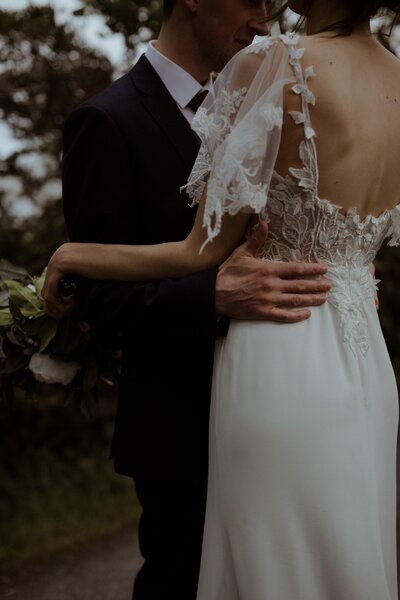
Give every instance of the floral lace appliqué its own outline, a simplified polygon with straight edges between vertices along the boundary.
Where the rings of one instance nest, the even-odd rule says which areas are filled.
[[[301,99],[301,110],[289,112],[296,125],[304,127],[304,138],[299,147],[300,168],[290,168],[286,178],[274,173],[269,190],[268,204],[262,216],[270,222],[269,235],[260,253],[261,258],[277,262],[292,261],[321,262],[328,266],[328,277],[333,285],[327,299],[337,312],[341,338],[355,353],[358,349],[364,356],[369,350],[369,336],[365,303],[374,297],[377,281],[371,276],[371,264],[386,237],[390,237],[390,245],[400,245],[400,205],[378,217],[370,216],[362,220],[355,210],[349,210],[344,216],[340,207],[318,197],[318,169],[316,149],[309,111],[309,105],[315,105],[315,97],[308,85],[308,80],[315,75],[313,68],[308,66],[303,72],[300,61],[304,51],[293,46],[289,50],[290,60],[297,82],[292,89]]]
[[[218,103],[218,110],[209,114],[206,108],[200,107],[195,116],[192,123],[192,128],[200,138],[202,142],[199,153],[189,179],[188,184],[184,186],[188,195],[192,202],[192,205],[199,203],[207,181],[212,165],[213,156],[216,148],[220,145],[230,132],[232,128],[233,119],[244,100],[247,90],[246,88],[241,88],[230,93],[226,90],[222,90]]]
[[[205,245],[220,233],[222,218],[224,213],[234,215],[246,207],[258,215],[265,206],[269,186],[263,182],[252,183],[254,167],[253,163],[258,161],[263,151],[258,149],[256,144],[253,149],[254,155],[254,161],[252,161],[252,155],[250,151],[245,164],[242,159],[242,145],[231,145],[219,163],[214,169],[213,176],[208,183],[207,201],[204,211],[203,221],[207,224],[207,239],[200,251],[202,251]],[[266,104],[260,110],[258,116],[264,131],[270,131],[275,128],[281,128],[283,119],[283,112],[281,108]],[[226,187],[226,180],[230,181],[230,185]],[[221,198],[224,198],[224,205],[221,204]]]

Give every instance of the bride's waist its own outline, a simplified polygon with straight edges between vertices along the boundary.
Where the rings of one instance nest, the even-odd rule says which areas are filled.
[[[347,292],[351,295],[355,295],[361,297],[358,299],[365,299],[374,295],[376,286],[376,282],[372,274],[371,265],[337,264],[326,264],[328,270],[325,277],[330,280],[332,287],[330,292],[330,296],[334,295],[337,293]]]
[[[348,307],[355,304],[359,305],[374,297],[378,281],[374,279],[372,272],[371,263],[365,264],[350,261],[335,262],[324,260],[297,260],[293,262],[319,262],[327,267],[327,272],[325,276],[330,282],[332,287],[328,295],[328,301],[337,308],[342,307]],[[288,260],[276,260],[263,256],[259,258],[264,261],[285,263]]]
[[[326,277],[330,278],[333,282],[346,282],[350,280],[361,285],[373,283],[372,270],[372,261],[365,261],[340,260],[334,261],[325,257],[311,256],[302,256],[300,253],[295,255],[281,257],[276,255],[272,256],[265,254],[259,254],[257,258],[264,262],[285,264],[289,262],[308,263],[318,263],[326,266],[328,270]]]

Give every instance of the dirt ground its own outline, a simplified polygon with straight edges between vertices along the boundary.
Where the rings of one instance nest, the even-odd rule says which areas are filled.
[[[136,533],[132,526],[125,531],[80,547],[75,551],[71,550],[46,562],[30,565],[24,574],[2,577],[0,581],[0,600],[131,600],[133,579],[141,564],[141,559],[138,546]]]

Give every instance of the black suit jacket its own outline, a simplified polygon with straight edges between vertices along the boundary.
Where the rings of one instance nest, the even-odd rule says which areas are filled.
[[[168,280],[152,283],[130,283],[81,281],[78,302],[83,318],[93,325],[98,332],[119,334],[123,351],[123,362],[113,446],[116,471],[154,483],[176,481],[183,482],[203,480],[206,476],[209,401],[216,322],[215,307],[215,269],[176,281]],[[63,184],[64,211],[71,241],[136,244],[150,244],[183,239],[191,229],[196,211],[188,206],[188,197],[178,189],[185,184],[198,151],[198,140],[155,71],[143,56],[129,73],[73,112],[68,119],[64,132]]]

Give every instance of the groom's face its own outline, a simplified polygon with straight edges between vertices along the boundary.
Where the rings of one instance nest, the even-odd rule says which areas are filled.
[[[198,0],[194,30],[198,46],[204,58],[209,64],[210,70],[219,71],[239,51],[251,43],[255,35],[266,35],[268,28],[267,24],[262,22],[266,17],[267,13],[266,8],[267,2],[263,0]]]

